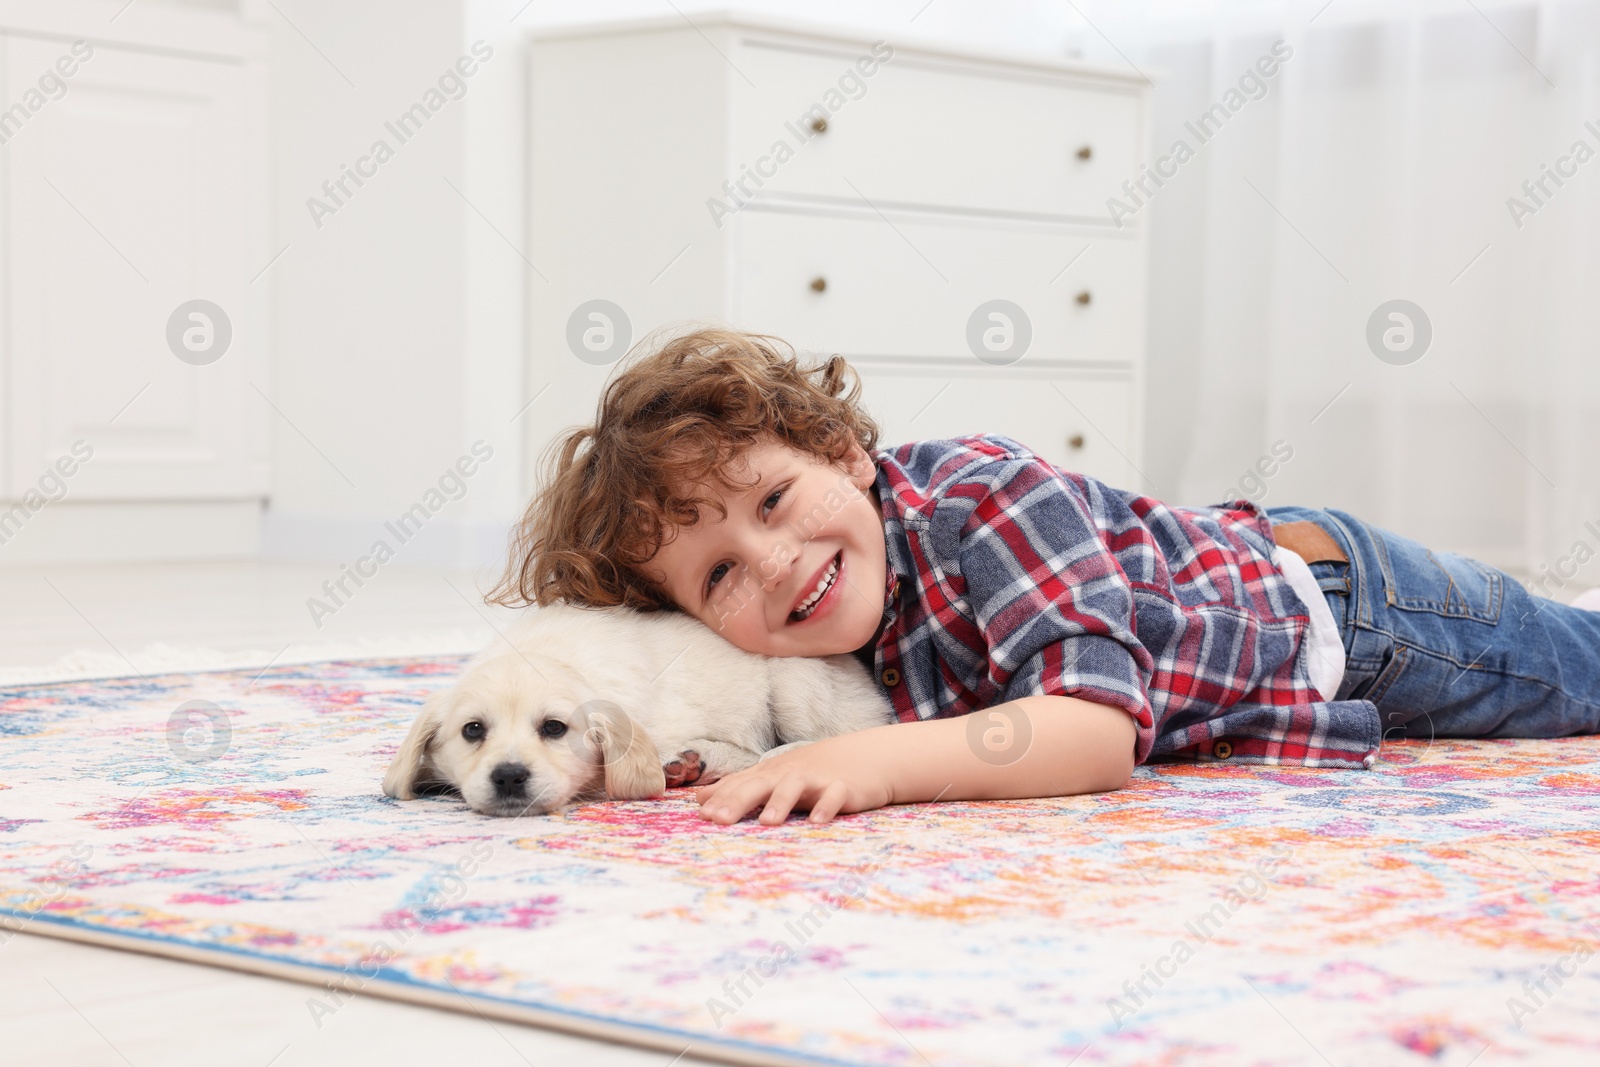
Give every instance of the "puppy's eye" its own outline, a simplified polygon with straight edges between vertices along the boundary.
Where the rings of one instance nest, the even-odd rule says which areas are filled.
[[[541,724],[539,731],[543,737],[553,739],[562,737],[568,730],[567,723],[554,719],[550,719]]]
[[[486,729],[483,723],[474,720],[466,723],[462,728],[462,735],[466,740],[474,742],[482,740],[486,733]]]

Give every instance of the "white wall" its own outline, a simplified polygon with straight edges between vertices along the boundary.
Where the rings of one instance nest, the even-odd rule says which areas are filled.
[[[486,3],[360,0],[329,5],[285,1],[276,6],[249,4],[249,14],[273,30],[275,248],[288,248],[268,273],[275,290],[276,402],[293,424],[275,423],[274,478],[263,542],[268,556],[345,560],[369,547],[382,525],[414,505],[476,440],[485,441],[495,456],[468,480],[465,498],[447,506],[397,558],[396,563],[469,562],[499,553],[504,524],[520,507],[524,490],[518,432],[511,419],[522,405],[523,176],[523,52],[519,32]],[[479,41],[493,52],[465,82],[465,95],[450,100],[404,143],[387,128]],[[379,139],[395,151],[373,176],[337,205],[321,187],[368,153]],[[307,202],[314,197],[336,209],[315,219]]]

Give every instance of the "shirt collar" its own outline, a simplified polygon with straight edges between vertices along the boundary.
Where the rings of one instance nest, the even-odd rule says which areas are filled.
[[[886,613],[893,608],[900,585],[901,578],[891,567],[886,569],[886,583],[884,609]]]
[[[900,509],[885,466],[880,462],[875,484],[875,491],[883,522],[886,558],[885,598],[884,603],[885,612],[892,610],[901,583],[912,581],[916,574],[916,565],[912,556]]]

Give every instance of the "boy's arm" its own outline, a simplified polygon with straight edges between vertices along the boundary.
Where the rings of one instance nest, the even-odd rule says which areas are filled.
[[[1125,710],[1068,696],[1030,696],[960,717],[887,725],[831,738],[777,756],[697,791],[703,818],[729,825],[761,806],[760,822],[769,826],[783,822],[794,809],[809,809],[811,822],[829,822],[836,814],[857,812],[891,804],[951,800],[1036,798],[1105,791],[1125,785],[1134,767],[1135,723]]]

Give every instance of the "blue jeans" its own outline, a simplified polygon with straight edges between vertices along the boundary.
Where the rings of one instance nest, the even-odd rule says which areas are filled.
[[[1339,626],[1348,662],[1336,699],[1370,699],[1377,707],[1385,737],[1547,738],[1600,732],[1600,612],[1573,608],[1530,594],[1514,578],[1486,565],[1454,553],[1434,552],[1413,541],[1369,525],[1344,512],[1296,507],[1264,508],[1274,522],[1312,520],[1328,532],[1349,557],[1350,563],[1325,562],[1310,565]]]

